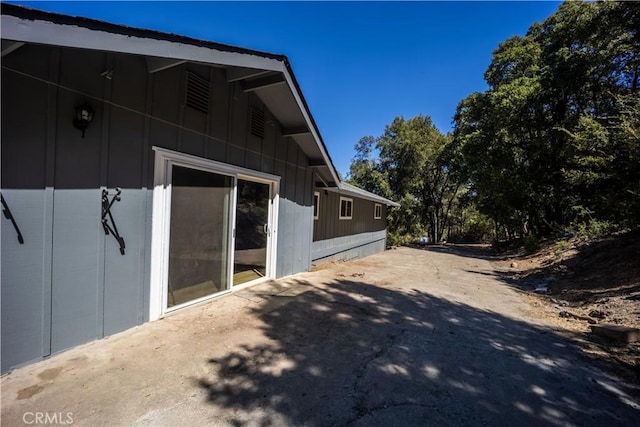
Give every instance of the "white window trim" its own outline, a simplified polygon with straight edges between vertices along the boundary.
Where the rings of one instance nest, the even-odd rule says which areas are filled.
[[[155,152],[153,202],[151,260],[149,303],[149,320],[155,320],[177,309],[209,300],[245,287],[258,281],[264,281],[275,278],[276,272],[277,248],[277,228],[278,218],[280,177],[273,175],[170,150],[153,146]],[[167,179],[171,165],[174,165],[203,170],[234,177],[233,207],[235,204],[237,179],[241,179],[272,184],[272,190],[271,204],[269,223],[273,226],[270,232],[270,240],[267,250],[266,277],[233,287],[231,274],[229,274],[230,285],[227,290],[173,307],[167,309],[166,302],[166,290],[169,230],[170,202],[170,187],[167,183]],[[234,236],[229,241],[229,248],[228,271],[232,273],[233,259]],[[235,215],[235,209],[232,209],[232,215]],[[235,216],[231,220],[235,225]]]
[[[340,202],[338,207],[339,209],[339,219],[342,220],[351,220],[353,216],[353,199],[351,198],[344,197],[340,196]],[[343,201],[347,201],[351,205],[350,214],[352,215],[346,216],[342,216],[342,211],[341,207]]]
[[[316,192],[318,191],[314,192],[314,210],[316,211],[316,215],[314,215],[313,219],[316,220],[318,220],[320,211],[319,212],[320,206],[320,192]]]
[[[382,219],[382,204],[378,203],[375,203],[374,206],[374,219]],[[378,207],[380,211],[379,215],[378,213]]]

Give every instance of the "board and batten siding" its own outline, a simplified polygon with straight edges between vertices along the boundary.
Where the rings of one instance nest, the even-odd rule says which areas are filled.
[[[331,261],[342,261],[355,258],[360,258],[386,249],[387,205],[348,195],[342,195],[334,191],[318,188],[315,190],[319,196],[318,218],[314,220],[313,239],[311,255],[314,264]],[[352,219],[340,219],[340,197],[352,199]],[[374,218],[375,204],[381,204],[381,219]]]
[[[21,245],[10,221],[2,218],[2,327],[2,371],[131,327],[148,320],[151,264],[150,256],[154,162],[152,145],[281,176],[276,277],[307,270],[311,264],[313,174],[306,156],[291,138],[282,137],[279,124],[254,93],[245,93],[238,83],[227,83],[223,69],[187,63],[149,74],[144,57],[28,44],[2,58],[2,194],[25,240]],[[210,81],[208,114],[185,105],[186,70]],[[112,211],[119,231],[127,246],[123,256],[114,237],[104,233],[101,223],[103,189],[113,197],[116,188],[122,189],[121,200],[113,205]],[[84,137],[71,125],[75,108],[87,101],[96,114]],[[257,138],[248,132],[249,107],[265,110],[265,138]]]

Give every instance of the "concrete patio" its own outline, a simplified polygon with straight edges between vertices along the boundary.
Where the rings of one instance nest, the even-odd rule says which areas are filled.
[[[2,378],[2,426],[35,425],[38,417],[49,424],[92,426],[304,425],[309,426],[350,425],[358,426],[419,425],[638,425],[640,405],[626,394],[624,385],[596,366],[569,341],[533,320],[521,295],[500,280],[487,260],[470,257],[447,248],[425,250],[401,248],[348,263],[329,265],[322,269],[246,289],[99,341],[84,345],[16,370]]]

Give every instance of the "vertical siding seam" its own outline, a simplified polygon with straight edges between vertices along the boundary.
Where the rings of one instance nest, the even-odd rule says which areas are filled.
[[[181,65],[180,80],[180,87],[178,107],[179,108],[178,115],[178,128],[176,144],[177,151],[182,151],[184,126],[184,121],[186,101],[186,80],[187,68],[184,64],[182,67]]]
[[[284,157],[284,168],[283,172],[284,190],[285,198],[288,199],[288,188],[289,184],[288,180],[289,170],[288,166],[289,148],[289,141],[290,137],[286,137],[285,136],[284,141],[286,147],[286,151]]]
[[[304,204],[309,207],[308,211],[307,222],[309,226],[307,243],[305,248],[307,252],[305,271],[311,269],[311,247],[313,240],[315,221],[313,215],[313,201],[314,197],[313,176],[313,169],[307,166],[305,169],[305,191],[306,195]]]
[[[53,266],[53,232],[55,187],[55,175],[58,104],[58,88],[60,69],[60,47],[55,47],[51,49],[50,60],[50,68],[49,79],[55,84],[47,83],[47,127],[45,153],[45,187],[43,257],[43,306],[42,329],[43,333],[42,342],[42,356],[50,356],[52,346],[52,332],[53,298],[52,294]]]
[[[251,123],[251,109],[257,107],[253,107],[253,103],[256,102],[252,100],[252,93],[250,93],[247,104],[247,108],[245,112],[246,123],[244,133],[244,150],[243,155],[244,161],[243,166],[247,167],[248,163],[248,155],[249,139],[251,135],[251,129],[250,131]]]
[[[265,145],[265,141],[269,133],[265,131],[265,133],[260,143],[260,169],[264,169],[264,157]],[[275,126],[275,117],[272,117],[272,116],[271,112],[267,109],[265,107],[265,116],[267,120],[265,120],[265,122],[270,121],[274,124],[272,125]]]
[[[108,102],[102,102],[102,127],[100,137],[100,176],[99,180],[100,184],[99,191],[103,189],[109,190],[108,185],[108,180],[110,137],[109,127],[111,122],[111,107],[109,103],[112,101],[112,79],[102,77],[102,99]],[[98,255],[98,277],[97,284],[98,288],[97,297],[97,323],[96,327],[97,337],[103,337],[105,330],[105,307],[106,295],[107,273],[106,263],[107,261],[107,240],[104,233],[99,232],[97,257]],[[107,53],[105,56],[105,65],[107,70],[113,69],[114,61],[114,54]]]
[[[251,102],[249,102],[248,107],[245,112],[245,118],[246,116],[247,123],[244,134],[244,144],[245,148],[243,151],[243,166],[248,166],[248,151],[250,132],[249,128],[251,125],[250,123],[251,119],[250,114],[251,108]]]
[[[207,96],[208,98],[209,107],[207,110],[205,121],[205,134],[208,135],[210,134],[210,123],[213,100],[214,86],[213,82],[214,76],[214,69],[211,67],[209,67],[209,91]],[[209,142],[206,137],[203,140],[204,147],[203,148],[203,152],[204,158],[210,158]]]
[[[154,159],[150,157],[150,151],[151,143],[150,139],[151,125],[151,111],[153,107],[154,93],[154,73],[146,73],[146,79],[145,108],[145,120],[144,120],[142,149],[143,151],[141,169],[142,167],[142,191],[146,190],[142,202],[142,214],[141,223],[144,228],[144,233],[141,233],[141,239],[140,246],[141,250],[139,258],[142,266],[140,277],[141,290],[139,295],[137,320],[139,324],[145,321],[145,304],[150,295],[151,279],[151,259],[145,255],[151,253],[150,248],[151,242],[150,223],[147,219],[153,216],[148,212],[150,208],[150,199],[149,188],[154,189],[153,174],[149,181],[149,169],[153,169]]]
[[[111,121],[111,107],[110,103],[112,100],[112,79],[102,77],[102,82],[102,113],[100,141],[101,156],[100,161],[100,186],[104,187],[108,189],[109,147],[110,149],[110,135],[109,128]],[[107,70],[113,69],[113,54],[105,54],[105,65]]]
[[[45,186],[53,188],[55,184],[55,169],[56,153],[55,149],[57,137],[57,130],[58,98],[60,66],[60,48],[53,48],[51,52],[51,64],[49,76],[49,81],[46,82],[49,95],[53,95],[53,114],[48,118],[47,149],[45,161],[48,166],[50,161],[50,167],[45,173]],[[47,111],[51,114],[50,106]]]
[[[230,147],[231,143],[230,142],[233,136],[233,125],[235,118],[235,104],[234,102],[236,98],[235,94],[237,86],[237,83],[232,83],[229,91],[228,112],[227,130],[226,141],[226,151],[225,162],[230,163],[231,150]]]

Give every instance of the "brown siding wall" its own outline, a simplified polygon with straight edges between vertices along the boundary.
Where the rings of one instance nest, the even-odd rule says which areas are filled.
[[[362,233],[385,230],[387,226],[386,216],[387,208],[383,203],[381,219],[374,219],[374,208],[375,202],[350,196],[341,196],[353,199],[353,206],[352,219],[339,219],[340,199],[341,195],[335,192],[326,190],[320,188],[315,190],[319,193],[319,218],[314,221],[313,241],[318,241]]]

